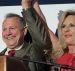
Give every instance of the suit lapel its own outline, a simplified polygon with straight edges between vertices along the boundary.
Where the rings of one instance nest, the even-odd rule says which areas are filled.
[[[24,57],[26,55],[26,51],[28,47],[29,43],[27,43],[25,42],[20,50],[17,50],[14,56],[17,57]]]
[[[5,53],[7,50],[7,48],[6,48],[0,53],[3,55],[5,55]]]
[[[29,44],[31,43],[24,42],[24,43],[21,49],[16,51],[14,56],[17,57],[21,57],[28,56],[27,53],[30,48]],[[1,53],[1,55],[5,55],[5,53],[7,50],[7,48],[5,48]]]

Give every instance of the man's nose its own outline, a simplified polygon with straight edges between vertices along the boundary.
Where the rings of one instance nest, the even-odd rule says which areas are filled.
[[[11,32],[8,28],[7,33],[7,35],[10,36],[11,34]]]

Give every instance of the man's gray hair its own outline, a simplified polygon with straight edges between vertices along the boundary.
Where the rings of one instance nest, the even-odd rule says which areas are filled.
[[[25,20],[23,19],[24,18],[19,15],[14,13],[8,13],[7,15],[6,13],[5,20],[8,18],[15,17],[19,18],[20,21],[22,26],[26,26]],[[3,23],[4,23],[4,22],[3,21]]]

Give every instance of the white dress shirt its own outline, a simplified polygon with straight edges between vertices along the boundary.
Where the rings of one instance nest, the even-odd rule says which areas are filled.
[[[18,47],[13,49],[16,50],[20,50],[22,48],[23,44]],[[5,55],[8,55],[8,53],[11,49],[12,51],[12,49],[7,48],[7,52],[6,50]]]

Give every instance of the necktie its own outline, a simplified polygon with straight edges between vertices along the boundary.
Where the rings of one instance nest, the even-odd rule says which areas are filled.
[[[8,56],[14,56],[15,54],[15,50],[12,50],[8,51]]]

